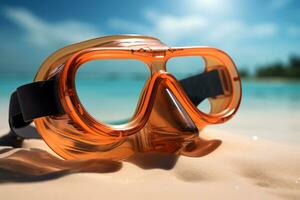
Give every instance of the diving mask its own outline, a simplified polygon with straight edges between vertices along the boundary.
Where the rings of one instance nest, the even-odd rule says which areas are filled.
[[[241,98],[241,82],[235,65],[230,57],[222,51],[214,48],[206,47],[169,47],[156,38],[136,35],[118,35],[98,38],[67,46],[57,51],[45,60],[38,71],[33,83],[21,86],[12,94],[10,104],[9,122],[14,134],[21,140],[25,136],[18,137],[18,130],[29,125],[33,121],[39,134],[52,150],[65,159],[86,159],[99,158],[120,160],[127,158],[136,152],[162,152],[197,157],[213,151],[221,142],[217,140],[204,140],[199,137],[199,133],[206,125],[224,123],[235,114],[239,106]],[[86,105],[78,94],[77,75],[80,67],[93,60],[131,60],[140,61],[148,73],[144,84],[137,99],[135,108],[129,120],[118,125],[107,123],[96,117]],[[193,66],[197,73],[183,78],[172,75],[166,66],[171,58],[192,57],[202,58],[204,65],[203,71],[197,66]],[[103,106],[103,112],[108,116],[113,113],[106,112],[110,109],[104,105],[111,100],[106,101],[100,96],[97,102]],[[210,111],[204,112],[199,106],[204,100],[210,103]],[[121,65],[119,69],[121,74],[134,69],[126,65]],[[105,83],[113,81],[115,76],[102,82],[102,88],[110,92],[110,86],[105,87]],[[126,94],[121,92],[113,93],[120,101]],[[106,70],[99,67],[100,70],[94,72],[100,74]],[[101,90],[85,92],[101,94]]]

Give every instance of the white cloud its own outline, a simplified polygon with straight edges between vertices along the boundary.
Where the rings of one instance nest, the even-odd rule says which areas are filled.
[[[270,4],[270,8],[274,10],[277,10],[285,7],[290,4],[293,0],[271,0]]]
[[[192,15],[180,17],[171,15],[166,15],[160,16],[160,14],[147,12],[147,18],[150,23],[148,26],[135,22],[130,21],[122,19],[113,19],[109,21],[109,26],[115,29],[124,31],[130,31],[134,30],[136,34],[137,33],[142,34],[158,37],[165,41],[175,43],[183,38],[190,35],[192,32],[196,33],[202,30],[206,25],[206,20],[198,16],[192,16]]]
[[[26,33],[25,38],[32,44],[41,47],[46,47],[55,45],[63,43],[68,43],[79,42],[83,40],[99,36],[100,34],[94,26],[89,24],[76,21],[64,21],[55,23],[51,23],[43,20],[36,16],[28,10],[23,8],[17,8],[7,7],[3,10],[6,17],[17,25],[24,29]]]
[[[198,14],[194,13],[187,13],[182,15],[178,14],[172,14],[158,13],[157,11],[149,10],[144,13],[145,20],[141,23],[137,21],[132,21],[124,19],[114,19],[114,23],[109,23],[110,27],[120,31],[127,31],[138,30],[138,33],[153,36],[159,38],[163,42],[171,46],[192,45],[201,45],[214,46],[222,49],[229,53],[236,62],[237,65],[243,65],[247,62],[247,65],[253,65],[264,62],[267,60],[265,51],[270,52],[265,50],[273,47],[273,45],[267,45],[263,48],[260,48],[260,42],[266,39],[269,39],[280,34],[278,25],[269,21],[253,23],[247,22],[240,17],[220,18],[212,18],[209,16],[202,13]],[[268,57],[271,61],[275,57],[274,53]]]
[[[200,29],[206,26],[206,20],[198,16],[189,16],[177,17],[169,15],[166,15],[160,20],[156,23],[156,27],[158,31],[166,33],[170,33],[171,32],[181,30],[180,32],[188,32],[189,30]]]
[[[158,13],[156,13],[152,11],[147,11],[146,14],[146,18],[151,22],[153,26],[151,27],[153,34],[158,35],[162,37],[172,41],[176,41],[180,40],[185,37],[191,35],[191,33],[198,33],[202,31],[207,25],[207,20],[201,16],[197,15],[186,15],[182,16],[168,15],[162,15]]]
[[[287,33],[291,36],[296,37],[300,36],[300,26],[291,26],[287,28]]]
[[[237,41],[235,42],[245,39],[249,39],[253,38],[256,39],[270,37],[276,34],[278,30],[277,25],[270,23],[248,24],[242,21],[236,20],[232,20],[234,21],[226,21],[219,25],[214,28],[211,29],[209,37],[211,40],[215,40],[219,41],[224,40]]]
[[[252,33],[250,31],[250,34],[253,34],[255,37],[260,37],[264,38],[269,37],[274,35],[278,32],[278,28],[276,24],[272,23],[259,23],[261,24],[257,24],[251,27],[252,31]]]
[[[145,18],[148,20],[149,24],[148,26],[138,23],[121,19],[113,19],[109,25],[113,28],[121,30],[137,30],[141,34],[152,35],[160,38],[168,43],[175,45],[184,41],[199,41],[199,40],[213,43],[226,41],[227,42],[239,42],[244,39],[249,39],[253,38],[256,39],[270,37],[274,36],[278,31],[277,25],[270,22],[267,22],[255,24],[249,24],[243,21],[235,19],[231,20],[226,19],[220,20],[211,19],[207,16],[191,14],[181,15],[160,14],[154,11],[148,10],[145,14]]]
[[[137,23],[134,22],[121,19],[114,18],[109,20],[108,21],[109,26],[116,29],[119,29],[124,30],[129,32],[127,33],[142,33],[149,28],[147,26]]]
[[[191,33],[192,31],[196,33],[202,30],[207,24],[206,19],[196,15],[179,16],[169,15],[161,15],[153,11],[149,10],[145,12],[145,17],[150,23],[148,26],[135,22],[122,19],[116,19],[116,18],[109,20],[109,26],[116,29],[120,30],[131,31],[135,30],[135,33],[150,35],[156,36],[169,41],[176,41],[180,40]]]
[[[179,0],[177,3],[179,8],[184,10],[188,13],[197,13],[201,12],[202,13],[209,14],[217,16],[231,14],[234,9],[235,6],[238,2],[234,0],[185,0],[183,1]],[[218,13],[218,15],[215,14]]]

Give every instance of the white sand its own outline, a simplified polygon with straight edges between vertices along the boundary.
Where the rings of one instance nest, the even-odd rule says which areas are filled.
[[[208,129],[204,134],[212,138],[220,138],[224,143],[214,152],[207,156],[198,158],[179,157],[174,167],[170,170],[158,169],[151,169],[145,170],[132,163],[124,162],[121,170],[111,173],[82,173],[69,175],[49,181],[29,183],[4,183],[0,184],[0,193],[1,199],[52,199],[65,199],[146,199],[188,199],[207,200],[211,199],[222,200],[226,199],[231,200],[236,199],[275,200],[279,199],[300,200],[300,147],[272,142],[260,139],[259,137],[241,136],[230,134],[223,131],[213,131]],[[41,141],[34,141],[32,140],[25,143],[24,148],[38,148],[47,149],[46,145]]]

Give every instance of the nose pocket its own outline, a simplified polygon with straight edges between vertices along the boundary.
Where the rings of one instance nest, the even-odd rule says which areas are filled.
[[[156,89],[154,103],[149,118],[148,122],[145,127],[139,135],[142,146],[142,151],[152,151],[170,153],[179,153],[180,150],[185,147],[189,140],[198,136],[199,132],[197,127],[181,104],[172,92],[166,85],[164,82],[163,82],[158,85]]]
[[[205,140],[199,137],[199,130],[185,109],[173,93],[166,84],[164,81],[157,86],[155,94],[155,98],[151,113],[150,114],[148,122],[145,127],[138,136],[140,140],[138,141],[139,150],[143,152],[147,151],[151,151],[169,153],[174,153],[194,157],[204,156],[215,150],[221,143],[219,140]]]
[[[163,83],[158,86],[157,93],[151,114],[150,113],[149,124],[153,130],[160,132],[167,135],[176,135],[180,136],[198,134],[198,129],[186,111],[169,88]]]

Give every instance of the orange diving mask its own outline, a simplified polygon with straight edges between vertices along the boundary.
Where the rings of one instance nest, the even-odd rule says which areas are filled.
[[[127,158],[137,152],[162,152],[195,157],[204,155],[214,150],[220,144],[220,140],[204,140],[199,137],[199,133],[206,125],[222,123],[231,118],[236,112],[239,106],[241,98],[241,85],[240,78],[234,63],[228,55],[222,51],[211,47],[169,47],[156,38],[136,35],[118,35],[98,38],[67,46],[57,51],[45,60],[38,71],[33,83],[21,86],[11,96],[9,115],[9,123],[12,130],[11,133],[19,142],[28,136],[18,134],[18,131],[27,126],[33,121],[39,134],[52,150],[65,159],[84,159],[99,158],[119,160]],[[132,97],[130,91],[137,86],[133,80],[138,79],[145,79],[134,104],[134,110],[127,121],[116,124],[108,123],[95,115],[99,114],[105,117],[122,115],[123,109],[130,105],[129,101]],[[95,70],[84,80],[91,81],[91,77],[98,77],[100,84],[90,83],[84,91],[83,95],[79,95],[80,86],[77,85],[77,78],[81,67],[92,61],[106,61],[107,67],[97,66],[99,70]],[[188,62],[179,62],[179,69],[172,74],[170,60],[187,57],[200,58],[203,63],[203,69]],[[134,75],[127,79],[133,84],[115,81],[123,74],[128,74],[129,72]],[[193,68],[195,74],[189,74],[184,77],[175,75],[178,71],[184,73],[186,68]],[[127,59],[142,63],[142,68],[126,63]],[[142,69],[147,71],[146,76],[141,76],[133,71]],[[118,60],[120,64],[114,72],[110,64]],[[204,101],[211,108],[205,112],[201,106]],[[97,102],[92,109],[85,102]],[[124,88],[116,92],[111,92],[115,87]],[[88,94],[97,95],[97,99],[88,97]],[[109,76],[105,78],[100,74],[109,72]],[[108,93],[108,96],[101,96],[102,91]]]

